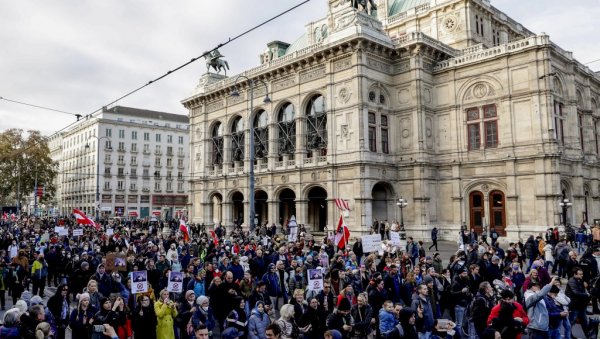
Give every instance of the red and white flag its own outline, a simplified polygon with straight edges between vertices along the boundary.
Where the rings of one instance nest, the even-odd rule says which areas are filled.
[[[17,216],[13,213],[11,215],[11,221],[15,222],[17,220]]]
[[[347,243],[350,236],[350,232],[348,228],[343,219],[343,215],[340,215],[340,217],[336,231],[334,241],[338,248],[343,249],[345,248],[346,244]]]
[[[8,214],[9,213],[5,212],[3,214],[3,220],[6,221],[8,220]]]
[[[97,226],[96,225],[93,220],[86,216],[86,214],[84,212],[77,209],[73,209],[73,215],[75,216],[77,224],[93,226]]]
[[[183,218],[181,218],[180,221],[180,230],[183,234],[184,240],[185,242],[189,242],[190,241],[189,228]]]
[[[349,204],[347,200],[336,198],[335,201],[337,208],[343,211],[345,210],[350,211]]]
[[[211,230],[209,231],[211,236],[213,240],[214,245],[217,246],[219,242],[218,238],[215,231],[213,230]]]

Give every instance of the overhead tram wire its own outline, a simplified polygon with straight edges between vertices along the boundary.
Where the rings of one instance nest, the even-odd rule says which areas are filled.
[[[51,111],[70,115],[75,116],[78,121],[81,117],[81,114],[69,112],[52,108],[33,104],[17,100],[11,99],[4,97],[0,96],[0,100],[2,100],[13,103],[27,106]]]
[[[231,38],[231,37],[226,41],[220,44],[199,56],[194,58],[154,79],[149,81],[146,83],[108,103],[88,114],[84,116],[82,115],[86,120],[93,117],[96,114],[102,112],[103,108],[110,106],[127,97],[141,90],[179,70],[191,64],[201,58],[224,46],[225,46],[236,40],[265,25],[294,10],[311,1],[312,0],[305,0],[272,17]],[[3,162],[37,145],[40,142],[35,142],[28,146],[28,147],[16,150],[11,154],[6,156],[0,160]],[[60,129],[44,139],[48,139],[72,126],[81,120],[79,118],[78,120]],[[31,105],[35,107],[37,105]]]

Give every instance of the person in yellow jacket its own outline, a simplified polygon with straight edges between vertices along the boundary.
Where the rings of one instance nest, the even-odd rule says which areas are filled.
[[[157,330],[157,338],[166,339],[175,339],[174,326],[174,319],[177,315],[176,303],[169,299],[169,292],[164,288],[160,293],[160,298],[154,305],[155,312],[158,319]]]
[[[47,263],[44,258],[44,254],[40,253],[37,258],[32,264],[31,270],[32,288],[32,295],[38,295],[43,298],[44,296],[45,284],[48,272],[48,267]]]

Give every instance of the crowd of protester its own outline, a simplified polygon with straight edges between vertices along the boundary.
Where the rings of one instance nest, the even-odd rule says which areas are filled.
[[[15,221],[0,221],[0,306],[5,310],[7,296],[14,306],[4,312],[0,338],[64,338],[69,331],[72,338],[157,338],[161,339],[218,338],[234,339],[312,338],[520,338],[525,333],[531,338],[570,338],[574,324],[580,324],[588,337],[596,337],[598,324],[592,314],[599,314],[600,227],[583,227],[576,243],[553,229],[544,234],[530,236],[526,241],[500,246],[500,235],[491,229],[490,242],[474,232],[459,232],[457,252],[449,258],[442,258],[439,252],[426,253],[437,243],[438,228],[432,230],[433,245],[429,247],[408,237],[406,247],[398,248],[389,244],[379,252],[365,253],[360,238],[354,238],[342,248],[334,244],[332,237],[316,238],[302,232],[291,238],[275,225],[259,227],[254,234],[244,233],[239,226],[228,232],[221,226],[209,231],[202,225],[190,225],[191,239],[185,242],[176,219],[166,224],[113,220],[97,227],[84,227],[82,236],[72,236],[76,219],[22,218]],[[132,272],[147,271],[148,292],[131,293]],[[169,272],[183,272],[182,293],[168,292]],[[309,273],[320,267],[324,275],[322,288],[316,290],[308,287]],[[108,254],[118,254],[126,259],[126,269],[107,270]],[[389,229],[376,222],[371,231],[389,239]],[[68,236],[60,236],[54,231],[57,224],[69,230]],[[52,287],[57,289],[52,296],[44,296]]]

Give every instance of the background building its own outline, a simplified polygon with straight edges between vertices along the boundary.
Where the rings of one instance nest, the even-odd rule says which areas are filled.
[[[600,217],[599,142],[600,112],[597,104],[600,99],[600,76],[574,59],[572,54],[553,44],[547,35],[532,33],[484,0],[377,0],[378,10],[369,14],[354,10],[348,1],[330,0],[327,16],[306,25],[306,33],[293,43],[271,42],[260,59],[262,64],[241,74],[251,79],[267,83],[271,103],[262,103],[267,90],[261,85],[254,86],[254,110],[249,112],[248,80],[235,87],[236,77],[204,74],[194,94],[182,102],[190,110],[192,166],[191,173],[192,221],[210,224],[248,219],[248,171],[253,165],[256,175],[255,204],[259,222],[282,223],[292,215],[317,231],[336,224],[339,214],[334,198],[348,199],[351,210],[345,222],[356,232],[368,232],[373,219],[397,219],[402,211],[408,232],[417,238],[427,238],[433,225],[441,229],[441,236],[453,239],[462,225],[480,232],[490,226],[514,239],[564,222],[577,224]],[[400,197],[408,199],[408,206],[399,212],[397,202]],[[256,143],[253,150],[248,145],[249,133],[254,133]],[[249,164],[249,152],[255,152],[256,162]],[[241,92],[239,98],[229,95],[236,88]]]
[[[173,217],[176,212],[187,209],[189,155],[188,124],[188,116],[119,106],[105,109],[97,116],[79,124],[61,135],[62,141],[61,145],[51,146],[52,153],[61,152],[59,181],[57,198],[62,214],[70,214],[73,208],[81,209],[90,216],[95,215],[97,206],[102,217],[126,216],[143,218],[151,215],[153,211],[165,218]],[[99,192],[99,206],[96,198],[97,188]]]

